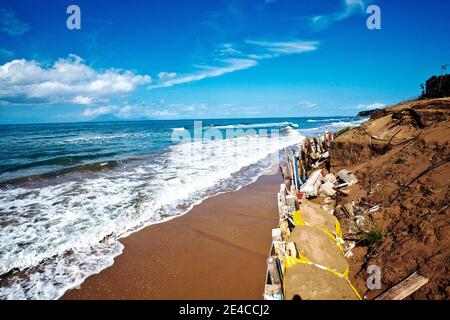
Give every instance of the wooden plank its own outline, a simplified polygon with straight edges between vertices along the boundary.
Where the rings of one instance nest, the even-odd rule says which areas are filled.
[[[418,290],[423,286],[429,282],[429,280],[415,272],[407,278],[398,284],[376,298],[375,300],[402,300],[409,296]]]

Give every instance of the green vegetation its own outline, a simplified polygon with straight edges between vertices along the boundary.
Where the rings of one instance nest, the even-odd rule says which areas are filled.
[[[403,157],[398,157],[395,162],[395,164],[404,164],[406,161],[407,160]]]
[[[336,132],[335,131],[334,137],[335,139],[341,135],[345,133],[351,129],[351,127],[346,127],[342,129]]]
[[[383,236],[383,231],[379,229],[372,229],[372,230],[367,233],[366,232],[365,239],[366,244],[371,245],[378,243],[382,238]]]
[[[433,76],[426,81],[426,83],[421,85],[422,90],[422,94],[419,99],[428,99],[441,98],[450,96],[450,74],[443,74],[439,76]],[[445,71],[444,66],[443,67],[442,72]]]

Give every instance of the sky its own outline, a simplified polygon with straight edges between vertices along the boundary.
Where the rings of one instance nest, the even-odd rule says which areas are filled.
[[[354,115],[360,111],[389,105],[420,95],[420,84],[433,75],[440,74],[441,64],[450,63],[449,18],[450,2],[438,0],[420,1],[388,0],[191,0],[114,1],[110,0],[0,0],[0,124],[89,121],[103,119],[121,120],[295,117]],[[69,30],[66,25],[68,5],[77,5],[80,9],[81,30]],[[380,8],[381,29],[370,30],[365,23],[370,15],[366,9],[373,4]]]

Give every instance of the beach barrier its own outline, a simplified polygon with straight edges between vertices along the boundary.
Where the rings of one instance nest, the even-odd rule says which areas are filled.
[[[333,139],[333,133],[327,131],[324,136],[306,138],[302,144],[285,150],[285,162],[279,166],[284,183],[280,184],[280,190],[277,196],[279,213],[279,226],[272,231],[272,246],[267,263],[268,267],[264,298],[278,300],[303,299],[308,300],[335,299],[356,300],[362,298],[349,280],[349,265],[346,259],[346,252],[343,246],[352,247],[345,244],[339,220],[334,215],[333,196],[347,194],[339,188],[359,182],[349,171],[342,170],[337,177],[329,172],[329,149]],[[318,197],[323,198],[323,206],[309,200]]]

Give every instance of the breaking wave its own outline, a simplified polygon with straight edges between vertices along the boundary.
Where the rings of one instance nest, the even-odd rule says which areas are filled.
[[[145,226],[184,214],[194,205],[208,197],[221,192],[234,190],[254,181],[278,160],[278,150],[301,141],[304,137],[290,126],[280,136],[250,135],[235,138],[209,141],[197,141],[173,145],[164,152],[148,158],[124,163],[105,170],[89,170],[89,175],[84,175],[77,170],[66,174],[63,180],[59,177],[47,177],[45,186],[40,180],[17,185],[10,185],[0,188],[0,225],[2,229],[0,236],[0,272],[1,276],[0,299],[58,299],[69,289],[81,284],[88,276],[96,273],[113,264],[115,257],[121,253],[123,248],[120,238]]]

